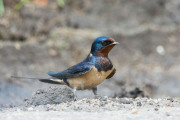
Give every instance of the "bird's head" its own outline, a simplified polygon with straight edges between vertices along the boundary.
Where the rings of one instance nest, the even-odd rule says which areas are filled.
[[[95,56],[99,56],[108,57],[108,54],[113,47],[117,44],[120,44],[113,39],[113,38],[105,36],[101,36],[103,37],[98,37],[93,43],[91,49],[91,54]]]

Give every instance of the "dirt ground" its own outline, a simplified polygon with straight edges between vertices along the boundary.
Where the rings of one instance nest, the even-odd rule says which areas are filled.
[[[179,120],[180,118],[180,100],[176,98],[169,98],[171,97],[159,99],[138,98],[134,99],[130,98],[113,98],[103,97],[99,99],[89,99],[85,98],[80,100],[68,102],[67,101],[63,103],[59,104],[48,104],[44,105],[36,106],[21,107],[1,110],[0,113],[1,114],[0,119],[12,120],[16,119],[17,120],[25,120],[23,119],[30,120],[55,120],[53,119],[71,120],[71,119],[78,120],[91,119],[96,120],[103,119],[107,120],[111,119],[116,120],[120,119],[125,120],[139,119],[150,120],[155,120],[159,119],[166,120]]]
[[[173,98],[180,97],[180,38],[180,0],[118,0],[106,1],[100,0],[96,1],[84,0],[75,1],[71,0],[67,0],[64,6],[58,6],[55,0],[48,3],[48,5],[41,5],[33,1],[25,4],[22,8],[16,11],[13,6],[17,4],[18,0],[8,0],[4,1],[5,7],[5,14],[0,16],[0,104],[1,108],[23,105],[26,99],[31,99],[33,93],[40,89],[47,91],[52,87],[62,87],[41,83],[35,80],[13,79],[9,76],[43,77],[47,77],[46,72],[51,70],[56,71],[62,70],[79,62],[87,56],[90,50],[93,40],[98,37],[104,35],[113,37],[117,41],[121,43],[111,51],[109,57],[117,70],[114,77],[108,80],[105,80],[102,84],[98,86],[98,94],[112,98],[117,97],[128,97],[132,98],[141,97],[157,98],[162,99],[170,95]],[[112,116],[118,112],[120,116],[124,116],[124,119],[132,119],[134,116],[138,118],[146,118],[151,119],[147,116],[153,116],[160,119],[162,111],[164,118],[169,110],[171,115],[176,117],[168,117],[176,120],[179,116],[179,105],[171,108],[165,109],[161,106],[157,115],[156,112],[148,112],[148,115],[142,116],[147,111],[148,106],[142,107],[136,115],[129,116],[129,109],[108,113],[107,116]],[[49,112],[43,111],[38,114],[48,118],[53,115],[55,119],[60,116],[66,116],[69,114],[63,111],[61,115],[57,112]],[[0,119],[7,118],[8,114],[12,115],[11,119],[18,114],[19,117],[31,114],[25,111],[18,112],[18,110],[7,114],[3,112]],[[78,91],[78,97],[80,100],[84,98],[90,99],[94,97],[91,91]],[[100,118],[107,111],[103,111],[99,115]],[[74,113],[74,116],[78,117],[80,113]],[[39,113],[32,112],[35,116]],[[88,114],[85,111],[84,115]],[[94,115],[97,113],[91,113]]]

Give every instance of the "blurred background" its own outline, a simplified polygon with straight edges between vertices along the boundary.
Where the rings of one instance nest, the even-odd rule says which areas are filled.
[[[33,93],[38,89],[46,88],[54,85],[45,84],[35,80],[11,79],[10,76],[43,77],[47,77],[46,72],[51,70],[54,71],[59,71],[78,63],[86,57],[90,51],[91,45],[94,39],[100,36],[108,36],[112,37],[117,41],[121,43],[111,51],[109,56],[117,70],[116,74],[113,78],[104,81],[104,83],[98,86],[98,94],[113,97],[138,97],[136,96],[161,97],[169,96],[174,97],[180,97],[180,23],[180,0],[92,0],[4,0],[0,0],[0,85],[0,107],[16,105],[22,104],[25,98],[30,98]],[[92,91],[78,91],[78,98],[89,97],[93,97]]]

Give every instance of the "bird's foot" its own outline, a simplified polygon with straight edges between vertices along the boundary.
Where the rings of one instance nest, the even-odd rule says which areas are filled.
[[[103,96],[97,95],[95,95],[95,99],[99,99],[103,98]]]
[[[75,97],[74,95],[74,101],[77,101],[78,100],[76,95]]]
[[[73,88],[74,97],[74,101],[77,101],[76,88]]]

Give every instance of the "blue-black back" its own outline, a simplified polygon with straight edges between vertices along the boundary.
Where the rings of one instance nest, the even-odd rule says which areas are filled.
[[[47,74],[53,77],[60,79],[65,79],[75,77],[77,77],[88,72],[89,71],[93,68],[93,66],[97,68],[99,72],[102,71],[107,71],[113,68],[113,66],[110,60],[108,59],[110,58],[102,57],[92,56],[88,55],[88,57],[86,59],[79,63],[63,71],[57,72],[49,71]]]

